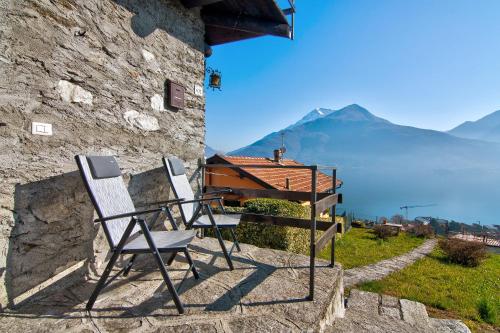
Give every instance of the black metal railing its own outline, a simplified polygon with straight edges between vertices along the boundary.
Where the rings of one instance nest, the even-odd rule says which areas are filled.
[[[266,198],[281,199],[295,201],[309,201],[311,209],[310,220],[297,218],[266,215],[246,213],[242,213],[242,221],[247,222],[269,224],[267,225],[286,226],[306,229],[310,229],[310,246],[309,291],[308,299],[314,300],[315,270],[316,266],[315,259],[317,254],[331,242],[331,255],[330,266],[333,267],[335,263],[335,241],[338,225],[335,219],[336,213],[336,205],[342,202],[342,194],[336,193],[337,173],[336,168],[315,165],[309,166],[266,165],[254,164],[243,165],[223,164],[204,164],[202,167],[202,176],[203,188],[205,192],[215,191],[229,188],[225,187],[205,186],[205,175],[207,169],[227,168],[234,169],[256,168],[261,169],[303,169],[310,170],[311,174],[311,192],[267,189],[263,189],[231,188],[231,194],[248,198]],[[317,193],[317,183],[318,173],[319,169],[332,171],[332,189],[327,193],[323,192]],[[318,217],[328,209],[330,212],[331,222],[318,221]],[[316,230],[324,231],[323,235],[316,241]]]

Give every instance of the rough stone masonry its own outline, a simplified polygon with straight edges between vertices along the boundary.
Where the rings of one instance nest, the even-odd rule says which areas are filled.
[[[75,154],[111,154],[117,156],[128,182],[130,191],[139,206],[145,202],[166,199],[170,192],[163,172],[160,168],[162,155],[175,155],[187,161],[195,185],[198,159],[203,158],[205,127],[204,113],[205,97],[194,95],[194,85],[203,85],[205,72],[204,47],[204,26],[198,10],[187,10],[176,0],[0,0],[0,280],[0,308],[11,305],[17,297],[76,263],[84,261],[84,266],[65,279],[80,279],[94,269],[107,254],[107,245],[98,227],[92,223],[93,209],[79,176],[74,160]],[[186,108],[177,111],[169,109],[165,102],[166,80],[172,80],[186,87]],[[32,122],[53,124],[53,136],[32,135]]]

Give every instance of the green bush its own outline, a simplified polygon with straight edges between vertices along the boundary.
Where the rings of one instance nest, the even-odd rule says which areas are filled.
[[[290,227],[272,226],[254,223],[243,223],[237,230],[237,235],[241,242],[255,245],[259,247],[263,247],[290,251],[297,253],[307,253],[309,250],[310,230]],[[272,199],[252,199],[245,202],[244,206],[245,212],[257,214],[308,219],[310,216],[310,208],[297,203],[284,200]]]
[[[425,238],[430,238],[434,237],[435,233],[433,227],[430,225],[426,225],[420,224],[412,227],[408,229],[408,233],[416,237]]]
[[[357,228],[366,228],[366,224],[364,222],[360,221],[352,221],[351,224],[352,227]]]
[[[479,301],[478,306],[478,312],[481,318],[481,319],[490,324],[494,324],[496,321],[496,308],[491,302],[484,298],[483,298]]]
[[[309,253],[310,239],[310,230],[298,228],[267,225],[258,223],[242,222],[236,230],[237,237],[240,242],[250,244],[264,248],[270,248],[305,254]],[[308,219],[310,218],[310,208],[297,203],[284,200],[272,199],[252,199],[245,202],[244,207],[232,209],[225,209],[229,212],[243,212],[257,214]],[[223,230],[223,235],[224,239],[231,239],[230,235],[228,231]],[[207,236],[213,236],[212,230],[207,230]],[[321,237],[322,231],[318,231],[316,235],[317,238]]]
[[[397,236],[399,233],[399,228],[382,224],[380,225],[375,225],[373,229],[374,234],[380,239],[382,240],[386,240],[387,238]]]
[[[272,199],[252,199],[245,202],[244,205],[245,211],[249,213],[278,216],[286,217],[305,218],[309,218],[310,214],[310,208],[297,203],[284,200]]]

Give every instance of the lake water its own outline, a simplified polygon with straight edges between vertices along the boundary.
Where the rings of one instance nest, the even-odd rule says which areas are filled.
[[[430,173],[419,173],[415,171],[399,171],[378,169],[350,170],[338,169],[338,175],[345,183],[340,190],[344,195],[344,203],[341,207],[349,211],[351,210],[361,216],[371,217],[380,216],[390,217],[395,214],[401,214],[405,215],[405,211],[400,210],[400,206],[436,204],[435,206],[408,210],[408,217],[429,216],[453,220],[470,224],[480,222],[484,225],[500,224],[500,172],[483,173],[476,173],[469,171],[442,174]]]

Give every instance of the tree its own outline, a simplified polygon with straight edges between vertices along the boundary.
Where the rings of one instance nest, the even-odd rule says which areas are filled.
[[[404,217],[400,214],[396,214],[391,217],[391,223],[398,224],[402,224],[404,221]]]
[[[388,222],[388,219],[385,217],[380,217],[378,221],[380,224],[384,224]]]

